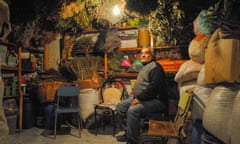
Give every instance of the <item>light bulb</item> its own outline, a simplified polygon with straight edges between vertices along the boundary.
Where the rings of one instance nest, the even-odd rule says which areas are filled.
[[[112,11],[113,15],[118,16],[120,15],[121,11],[120,12],[120,7],[117,5],[114,6]]]

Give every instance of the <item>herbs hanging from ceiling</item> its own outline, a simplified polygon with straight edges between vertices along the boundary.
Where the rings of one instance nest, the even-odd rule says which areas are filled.
[[[181,37],[182,38],[183,36],[181,35],[184,27],[183,22],[184,17],[184,13],[180,8],[180,4],[178,1],[174,0],[158,0],[158,6],[156,10],[151,12],[149,16],[149,26],[150,32],[154,35],[155,39],[155,43],[157,46],[168,45],[173,45],[177,44],[182,43]]]
[[[158,8],[158,0],[124,0],[126,1],[126,5],[125,8],[130,12],[135,12],[140,16],[146,16],[150,14],[150,13]]]
[[[59,17],[57,20],[56,27],[59,31],[64,32],[70,32],[77,33],[81,31],[82,31],[82,29],[88,28],[90,24],[89,16],[88,15],[85,8],[85,2],[81,1],[75,1],[77,2],[72,2],[70,3],[64,2],[59,13]]]
[[[184,12],[180,9],[180,5],[179,1],[175,0],[150,0],[152,1],[146,0],[125,0],[126,2],[126,6],[125,6],[128,12],[130,12],[130,16],[133,13],[137,14],[140,17],[148,18],[149,24],[148,22],[149,29],[152,35],[154,35],[155,39],[155,43],[157,46],[168,45],[172,45],[182,43],[184,43],[182,39],[180,38],[182,38],[181,34],[184,27],[183,21],[185,17],[184,16]]]
[[[98,25],[103,25],[103,27],[106,27],[106,23],[107,25],[112,24],[112,25],[116,24],[121,21],[121,16],[115,16],[112,14],[112,10],[113,8],[116,4],[124,6],[123,5],[123,0],[85,0],[86,8],[89,15],[94,23]],[[100,23],[105,22],[102,24]],[[109,22],[106,22],[107,21]]]
[[[17,0],[15,1],[11,1],[10,9],[11,11],[11,17],[12,31],[9,36],[9,40],[14,42],[21,46],[26,47],[34,46],[35,47],[40,47],[44,44],[52,41],[55,37],[50,39],[47,39],[46,34],[50,31],[54,33],[55,31],[56,33],[55,25],[55,21],[57,18],[57,11],[59,10],[59,6],[61,5],[63,0],[33,0],[35,1],[29,0],[23,0],[19,1]]]

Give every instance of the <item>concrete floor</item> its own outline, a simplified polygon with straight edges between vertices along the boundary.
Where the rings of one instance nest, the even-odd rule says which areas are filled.
[[[108,127],[103,131],[102,129],[99,129],[99,133],[95,136],[95,131],[84,129],[83,129],[81,134],[81,138],[78,137],[78,129],[73,128],[61,127],[61,128],[58,132],[56,139],[53,139],[52,130],[48,130],[40,128],[34,127],[30,129],[23,129],[22,132],[9,135],[9,144],[122,144],[125,142],[118,142],[115,137],[112,136],[112,128]],[[69,134],[71,133],[72,135]]]
[[[126,142],[118,142],[114,136],[112,134],[112,128],[110,127],[106,127],[104,131],[100,128],[97,135],[96,136],[95,131],[86,129],[81,130],[81,137],[79,137],[78,129],[74,128],[71,128],[63,126],[60,130],[57,131],[57,135],[55,140],[52,134],[53,132],[54,131],[45,129],[34,127],[30,129],[23,129],[22,132],[9,135],[9,144],[126,144]],[[166,144],[177,144],[177,141],[174,139],[169,139],[168,143]],[[116,134],[122,133],[123,132],[119,130],[118,128]]]

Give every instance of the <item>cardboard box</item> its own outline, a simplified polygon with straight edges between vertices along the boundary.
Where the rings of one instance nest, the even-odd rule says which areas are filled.
[[[205,52],[205,83],[209,84],[213,83],[226,82],[240,82],[240,40],[238,39],[220,39],[214,44],[212,44],[208,45],[208,47]]]

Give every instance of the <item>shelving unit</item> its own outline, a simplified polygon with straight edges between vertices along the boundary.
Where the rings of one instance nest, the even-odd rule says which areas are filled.
[[[31,58],[31,54],[36,60],[36,64],[37,66],[36,68],[28,69],[22,69],[22,71],[26,73],[28,72],[43,71],[44,69],[45,64],[44,61],[44,57],[45,59],[44,54],[45,53],[44,48],[40,49],[34,48],[25,48],[22,50],[25,50],[28,54],[29,52],[29,54]]]
[[[23,117],[23,101],[25,96],[29,96],[28,95],[27,93],[23,93],[21,86],[21,79],[23,74],[26,73],[32,73],[37,71],[37,69],[24,69],[22,66],[22,56],[23,52],[21,47],[16,47],[18,46],[12,43],[8,43],[2,42],[0,40],[0,45],[7,47],[7,50],[14,50],[15,53],[17,53],[17,61],[16,65],[8,65],[6,60],[3,65],[1,62],[1,70],[3,79],[7,80],[8,79],[12,79],[12,77],[17,77],[17,89],[16,94],[11,94],[13,93],[7,94],[9,96],[4,95],[4,100],[6,99],[10,99],[14,98],[19,101],[18,102],[19,111],[18,114],[18,123],[19,131],[22,131]],[[47,46],[45,46],[44,49],[26,48],[24,48],[24,50],[29,52],[31,53],[45,55],[48,49],[47,50]],[[47,66],[48,61],[45,59],[49,57],[44,56],[43,61],[42,71],[46,69],[48,65]]]
[[[24,59],[25,60],[29,66],[25,67],[24,66],[19,69],[21,73],[21,77],[24,76],[28,77],[26,80],[26,83],[22,84],[23,85],[19,84],[22,86],[24,85],[25,89],[24,87],[25,90],[21,89],[21,95],[22,99],[21,100],[22,108],[21,115],[22,113],[21,124],[21,128],[23,128],[25,129],[30,127],[33,126],[34,120],[31,113],[35,106],[37,107],[37,102],[35,101],[36,96],[31,94],[33,91],[37,91],[32,86],[36,84],[37,83],[33,83],[29,77],[30,76],[30,78],[32,74],[35,75],[39,75],[40,73],[44,73],[47,68],[48,70],[49,64],[49,59],[48,54],[49,56],[48,49],[48,44],[46,44],[41,48],[22,48],[19,54],[21,57],[20,63],[23,64]],[[27,57],[23,58],[22,54],[24,53],[28,53],[29,57]]]
[[[109,77],[107,76],[114,77],[121,77],[128,78],[126,77],[132,78],[136,77],[137,73],[118,72],[115,72],[109,73],[108,66],[108,55],[109,54],[105,53],[103,55],[102,53],[104,60],[104,70],[103,75],[105,79]],[[165,46],[154,46],[153,38],[151,36],[151,45],[150,47],[154,49],[154,51],[166,50],[171,49],[185,47],[183,46],[178,46],[180,45],[174,46],[167,45]],[[122,47],[118,48],[118,51],[123,52],[127,54],[128,53],[132,53],[136,54],[137,53],[142,49],[140,48],[136,46],[137,47]],[[129,30],[136,30],[139,28],[135,26],[133,27],[129,26],[127,27],[118,27],[116,28],[120,31]],[[83,31],[83,34],[90,34],[97,33],[100,31],[93,29],[88,29]],[[79,49],[81,50],[76,50],[73,52],[78,53],[86,53],[86,50],[83,50]],[[94,52],[91,48],[89,51],[88,49],[88,53],[90,53],[94,54]],[[178,71],[167,71],[167,73],[175,73]]]
[[[12,43],[0,42],[0,45],[6,47],[8,52],[11,51],[12,51],[15,53],[17,53],[17,60],[15,65],[13,64],[8,65],[10,64],[6,60],[7,58],[7,53],[2,53],[0,54],[6,58],[2,58],[5,60],[5,62],[1,62],[1,71],[3,79],[4,80],[9,81],[9,78],[14,79],[14,81],[15,83],[12,81],[8,83],[9,85],[12,84],[16,85],[16,87],[13,87],[13,85],[12,85],[12,90],[6,97],[6,92],[5,93],[3,99],[18,98],[19,102],[18,104],[19,106],[19,129],[21,132],[22,128],[22,113],[23,99],[23,95],[21,91],[21,53],[21,48],[16,45]],[[16,91],[14,93],[15,88],[16,88]],[[6,88],[5,90],[6,91]]]

